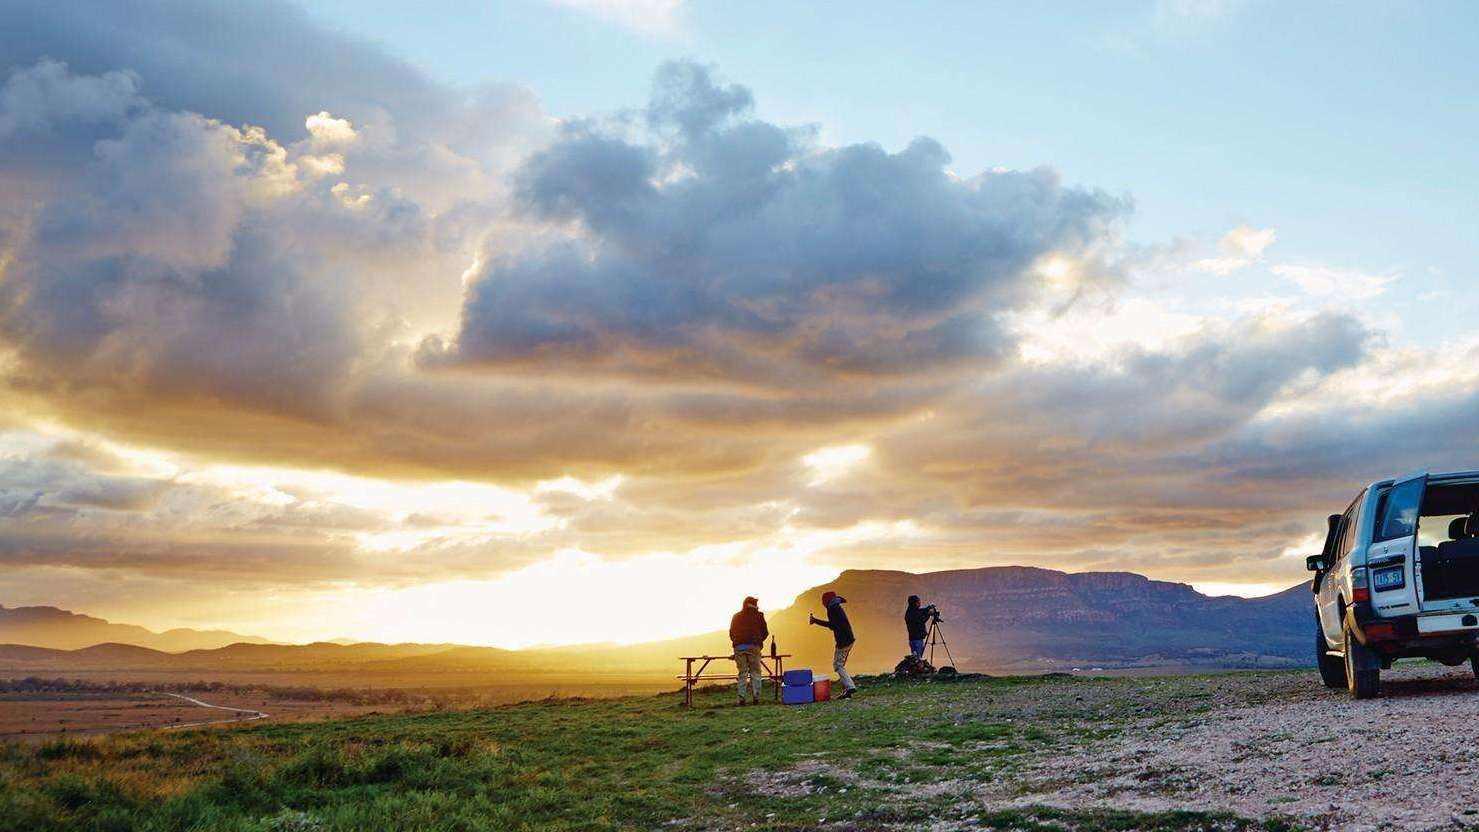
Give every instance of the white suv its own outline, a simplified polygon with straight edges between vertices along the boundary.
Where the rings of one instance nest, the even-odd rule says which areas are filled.
[[[1323,553],[1307,558],[1307,567],[1316,573],[1312,584],[1316,602],[1316,655],[1322,679],[1328,687],[1346,686],[1355,698],[1371,698],[1379,692],[1379,673],[1401,657],[1425,657],[1452,666],[1468,660],[1479,676],[1479,512],[1479,470],[1444,474],[1423,474],[1373,483],[1359,494],[1343,514],[1330,515]]]

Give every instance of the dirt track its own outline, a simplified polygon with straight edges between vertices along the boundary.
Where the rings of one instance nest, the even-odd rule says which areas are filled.
[[[231,715],[217,719],[164,726],[169,729],[191,728],[230,722],[252,721],[269,718],[270,714],[259,710],[214,704],[192,697],[181,694],[160,691],[160,695],[182,700],[198,707],[226,712]]]
[[[1126,731],[1091,748],[1035,755],[1007,781],[979,795],[989,806],[1038,805],[1156,810],[1179,809],[1219,809],[1254,818],[1286,816],[1318,829],[1454,829],[1479,827],[1479,687],[1466,665],[1455,669],[1425,662],[1384,673],[1382,698],[1356,703],[1340,691],[1323,690],[1311,674],[1259,675],[1232,674],[1217,680],[1213,709],[1181,717],[1164,712],[1132,722]]]

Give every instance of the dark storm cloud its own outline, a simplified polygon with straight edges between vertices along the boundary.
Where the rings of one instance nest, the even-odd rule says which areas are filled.
[[[0,90],[0,136],[25,135],[34,141],[58,139],[56,125],[112,123],[121,119],[128,111],[145,104],[138,92],[139,80],[135,74],[115,69],[95,76],[79,77],[71,74],[65,64],[44,57],[27,71],[14,71]],[[27,68],[22,66],[6,67],[7,72]]]
[[[579,230],[554,242],[494,256],[469,291],[461,329],[450,351],[430,342],[426,359],[487,366],[554,365],[569,373],[606,370],[654,376],[708,377],[768,386],[797,387],[835,376],[929,373],[946,366],[994,364],[1011,344],[997,318],[1034,297],[1033,262],[1049,252],[1079,253],[1102,239],[1127,206],[1106,194],[1064,187],[1049,171],[989,173],[961,181],[946,169],[950,157],[937,142],[921,138],[897,154],[872,145],[817,149],[806,131],[791,131],[747,117],[752,97],[743,87],[719,87],[704,67],[681,62],[663,67],[643,120],[653,132],[640,142],[588,121],[568,126],[554,145],[532,157],[520,174],[522,210],[541,221],[573,223]]]
[[[272,0],[237,3],[214,0],[85,0],[61,3],[44,0],[0,0],[0,77],[48,61],[65,63],[76,77],[96,79],[72,84],[63,98],[47,95],[52,110],[65,100],[76,107],[86,103],[81,87],[132,87],[161,110],[196,114],[235,126],[258,125],[283,146],[306,139],[305,117],[325,111],[369,131],[363,142],[337,151],[356,160],[356,182],[394,188],[444,207],[461,201],[463,214],[479,214],[477,203],[499,189],[498,176],[544,137],[547,122],[528,90],[504,84],[458,89],[437,83],[380,45],[355,38],[321,24],[295,3]],[[47,150],[89,144],[94,134],[74,129],[48,135]],[[6,124],[0,116],[0,138]]]
[[[391,267],[431,248],[430,232],[417,206],[392,194],[369,194],[350,206],[325,184],[308,178],[283,147],[258,128],[232,127],[194,113],[166,112],[143,102],[130,82],[70,75],[57,63],[44,62],[13,74],[0,95],[0,121],[18,126],[0,137],[0,151],[34,144],[38,135],[93,134],[106,125],[109,133],[84,149],[61,140],[51,150],[74,158],[65,171],[46,179],[46,199],[0,197],[0,223],[10,216],[5,280],[0,283],[0,334],[23,359],[25,385],[112,389],[167,401],[196,396],[252,409],[323,418],[365,347],[361,299],[375,270],[356,258],[376,257]],[[32,89],[51,90],[59,103],[38,107]]]
[[[302,137],[304,116],[327,109],[364,120],[383,110],[413,116],[430,115],[451,96],[406,63],[387,54],[382,48],[332,31],[312,20],[299,5],[273,0],[236,3],[219,0],[0,0],[0,72],[26,67],[48,58],[66,62],[76,74],[105,77],[123,70],[138,77],[151,98],[168,109],[189,111],[234,124],[255,123],[290,141]]]

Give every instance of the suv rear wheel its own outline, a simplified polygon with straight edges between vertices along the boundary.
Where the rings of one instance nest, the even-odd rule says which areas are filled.
[[[1327,687],[1334,688],[1346,687],[1347,683],[1345,668],[1341,657],[1329,655],[1329,648],[1317,613],[1315,619],[1315,655],[1322,683]],[[1479,665],[1476,665],[1476,677],[1479,677]]]
[[[1367,669],[1357,669],[1358,664],[1370,665],[1375,659],[1370,650],[1355,639],[1347,628],[1344,632],[1344,667],[1347,687],[1354,699],[1367,699],[1375,697],[1379,691],[1379,667]]]

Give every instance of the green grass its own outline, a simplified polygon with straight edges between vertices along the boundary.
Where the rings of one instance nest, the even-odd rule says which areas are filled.
[[[1103,741],[1148,698],[1190,706],[1187,685],[1023,714],[1036,685],[1125,686],[1125,680],[990,679],[941,684],[870,682],[857,700],[798,707],[732,708],[728,689],[702,694],[693,709],[682,709],[673,695],[598,701],[549,701],[489,709],[180,732],[158,732],[0,748],[0,830],[253,830],[402,830],[873,829],[908,828],[928,819],[955,820],[978,828],[1044,830],[1093,829],[1211,830],[1265,828],[1240,818],[1187,812],[1147,814],[1046,809],[987,811],[970,795],[977,786],[1009,777],[1015,760],[1033,751]]]

